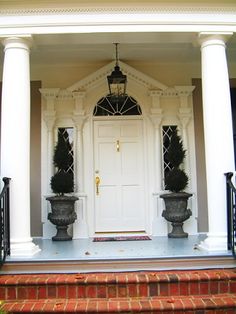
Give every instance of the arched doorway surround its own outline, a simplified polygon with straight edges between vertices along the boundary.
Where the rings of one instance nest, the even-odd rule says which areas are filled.
[[[47,214],[49,210],[45,197],[51,193],[49,185],[51,175],[54,170],[51,162],[54,144],[57,137],[57,128],[62,127],[73,127],[75,185],[76,193],[80,199],[77,205],[78,218],[73,227],[73,237],[77,238],[93,236],[97,231],[103,232],[110,231],[117,232],[126,231],[145,232],[151,235],[166,235],[168,228],[166,221],[161,216],[163,205],[158,195],[163,192],[163,175],[164,171],[163,160],[163,128],[169,126],[178,126],[183,138],[184,144],[188,152],[186,160],[185,169],[190,175],[189,189],[194,195],[190,204],[193,215],[186,224],[186,230],[191,234],[197,234],[197,215],[196,181],[195,160],[194,129],[192,115],[192,96],[193,86],[182,86],[168,87],[140,72],[125,63],[120,62],[121,69],[128,77],[127,94],[136,99],[142,110],[142,116],[130,116],[94,117],[94,108],[100,99],[107,94],[106,76],[110,73],[114,66],[113,62],[64,90],[56,89],[41,89],[44,103],[42,130],[42,178],[43,203],[42,210],[43,236],[49,239],[54,232],[53,227],[47,220]],[[143,210],[139,220],[143,219],[144,224],[137,227],[128,226],[124,231],[114,226],[112,230],[108,230],[101,224],[99,228],[96,219],[96,174],[96,161],[97,155],[96,148],[97,135],[101,125],[114,126],[113,134],[117,128],[123,133],[122,128],[131,133],[136,129],[138,132],[135,136],[142,156],[141,161],[143,168],[141,177],[144,198],[142,206]],[[125,195],[133,194],[135,189],[133,186]],[[112,161],[112,153],[109,154],[105,157]],[[108,129],[103,129],[104,134],[109,134]],[[133,164],[131,162],[128,169],[132,168]],[[101,155],[107,151],[100,151]],[[131,153],[130,159],[134,158]],[[108,208],[112,205],[108,204]]]

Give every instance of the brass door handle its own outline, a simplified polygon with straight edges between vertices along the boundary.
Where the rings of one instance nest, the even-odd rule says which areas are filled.
[[[116,148],[117,152],[120,152],[120,141],[118,139],[116,142]]]
[[[99,176],[96,176],[95,180],[96,188],[96,195],[99,195],[99,188],[100,180]]]

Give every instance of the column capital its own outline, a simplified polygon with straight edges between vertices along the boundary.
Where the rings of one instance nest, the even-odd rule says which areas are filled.
[[[88,117],[88,116],[78,113],[80,112],[74,111],[73,114],[73,119],[75,126],[79,132],[80,131],[81,131],[84,124]]]
[[[158,90],[150,90],[149,92],[149,96],[154,97],[158,97],[162,96],[163,92],[164,91]]]
[[[54,112],[55,108],[55,100],[57,97],[59,93],[60,89],[58,88],[47,88],[43,89],[39,89],[40,92],[46,101],[46,111],[51,112],[51,111]]]
[[[203,47],[209,45],[225,45],[225,44],[230,38],[233,34],[233,32],[200,32],[198,35],[198,41],[202,48]]]
[[[152,115],[162,115],[162,110],[160,104],[160,99],[163,93],[162,91],[158,90],[151,90],[150,92],[149,90],[149,95],[151,98],[151,107],[150,111]]]
[[[180,107],[183,108],[188,108],[188,97],[193,94],[192,93],[195,88],[195,86],[175,86],[175,90],[177,91],[177,95],[179,96],[180,100]]]
[[[175,90],[177,91],[179,96],[187,97],[190,96],[195,88],[195,86],[174,86]]]
[[[152,114],[154,115],[150,115],[150,118],[155,128],[155,129],[159,129],[160,125],[162,121],[163,116],[162,114],[158,115]]]
[[[30,35],[22,35],[24,36],[18,35],[13,35],[9,36],[5,35],[7,36],[2,36],[1,35],[0,40],[5,49],[14,48],[21,48],[28,49],[32,46],[33,40],[32,36]]]
[[[84,116],[85,112],[83,106],[84,98],[86,93],[83,91],[75,91],[77,92],[73,92],[72,95],[75,101],[75,109],[74,113],[75,115]]]
[[[43,89],[39,89],[40,92],[46,100],[53,100],[57,97],[60,90],[59,88],[45,88]]]
[[[192,117],[192,110],[189,108],[181,108],[180,107],[178,116],[184,130],[186,128]]]
[[[56,117],[56,112],[54,111],[46,111],[43,113],[43,117],[45,122],[47,126],[48,131],[51,132],[53,129]]]

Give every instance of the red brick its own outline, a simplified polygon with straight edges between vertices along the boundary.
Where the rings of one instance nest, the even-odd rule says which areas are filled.
[[[97,297],[100,298],[106,298],[107,296],[107,286],[105,285],[99,285],[97,288]]]
[[[121,285],[123,286],[118,286],[118,297],[126,297],[127,295],[127,289],[126,285]]]
[[[139,312],[141,310],[141,306],[139,302],[140,301],[137,301],[133,299],[131,299],[130,304],[130,308],[131,308],[133,313]]]
[[[75,310],[79,309],[80,311],[80,313],[85,313],[87,310],[88,302],[85,300],[80,300],[80,302],[79,303],[73,300],[69,300],[67,304],[65,306],[65,310],[64,308],[65,313],[69,312],[73,312],[77,313],[77,311]]]
[[[30,299],[37,299],[37,288],[35,287],[28,287],[28,294],[27,298]]]
[[[40,303],[40,301],[34,302],[32,302],[32,310],[35,312],[39,311],[38,312],[42,311],[42,309],[45,303],[42,299]]]
[[[209,289],[211,294],[215,294],[219,292],[218,283],[218,281],[210,281]]]
[[[6,289],[7,293],[6,299],[9,300],[15,300],[17,298],[16,293],[17,295],[16,291],[16,287],[12,287],[10,286]],[[5,296],[4,298],[1,298],[1,300],[5,300]]]
[[[88,304],[87,311],[90,312],[97,312],[97,302],[92,300],[91,298],[89,301],[88,299]]]
[[[27,287],[18,287],[17,292],[17,299],[27,299]]]
[[[67,286],[65,285],[63,286],[58,286],[57,289],[57,298],[67,298]]]
[[[193,308],[193,303],[191,299],[187,298],[182,298],[183,308],[188,310]]]
[[[151,304],[149,300],[148,299],[146,300],[140,300],[140,303],[142,311],[147,311],[151,309]]]
[[[158,284],[156,283],[150,283],[149,286],[149,296],[157,296],[159,292],[158,289]]]
[[[188,283],[184,282],[180,282],[179,285],[180,296],[181,295],[189,295],[189,287]]]
[[[108,298],[113,298],[117,296],[117,292],[116,287],[115,285],[109,285],[108,288]]]
[[[170,299],[161,300],[162,308],[166,310],[164,311],[168,310],[172,310],[173,308],[173,301],[170,297]]]
[[[230,281],[229,285],[230,283],[230,292],[232,293],[236,293],[236,281]]]
[[[38,298],[41,299],[46,299],[47,298],[47,294],[46,287],[44,286],[40,286],[38,289]]]
[[[214,306],[215,305],[215,301],[214,303],[211,298],[209,297],[211,296],[207,296],[202,299],[202,300],[206,306]]]
[[[165,296],[169,295],[169,284],[167,283],[161,283],[160,286],[160,294],[161,296]]]
[[[127,280],[127,275],[125,274],[119,274],[116,279],[117,279],[117,282],[120,283],[124,284],[125,283],[129,280]]]
[[[24,303],[22,309],[23,312],[31,312],[33,310],[34,302],[26,302],[28,303]]]
[[[43,308],[43,311],[45,312],[49,311],[47,312],[53,311],[54,307],[54,303],[46,303]]]
[[[108,301],[108,304],[109,312],[115,311],[113,312],[118,311],[119,311],[119,302],[117,301]]]
[[[78,298],[85,298],[86,296],[86,286],[84,285],[80,285],[77,287],[78,293]]]
[[[143,284],[139,284],[138,287],[138,294],[140,297],[144,297],[148,296],[148,288],[146,284],[145,283]]]
[[[130,308],[130,303],[127,301],[120,301],[119,303],[119,307],[120,311],[127,311],[128,312]]]
[[[180,294],[179,283],[171,283],[169,287],[169,291],[170,295],[171,295],[175,296]]]
[[[66,306],[65,301],[56,301],[56,303],[54,305],[54,309],[52,309],[56,312],[66,311],[65,310],[65,304]]]
[[[189,288],[190,292],[190,295],[198,295],[199,293],[199,282],[191,282],[190,285],[190,290]]]
[[[86,288],[86,296],[89,298],[96,298],[97,296],[97,289],[96,285],[88,285]]]
[[[73,285],[70,285],[67,287],[67,291],[68,299],[77,298],[77,287]]]
[[[6,298],[6,288],[4,287],[0,287],[0,300],[5,300]]]
[[[56,286],[48,286],[48,294],[47,292],[48,298],[56,298],[57,293]]]
[[[98,304],[98,309],[97,307],[98,312],[107,312],[108,310],[108,302],[106,301],[99,301]]]
[[[224,282],[219,282],[219,293],[228,293],[229,291],[229,283],[226,281],[222,281]]]
[[[138,285],[136,284],[129,284],[127,288],[128,289],[128,293],[126,294],[130,297],[134,297],[137,296]]]
[[[199,293],[202,294],[208,294],[209,292],[209,282],[200,282],[199,285],[199,291],[200,289]]]

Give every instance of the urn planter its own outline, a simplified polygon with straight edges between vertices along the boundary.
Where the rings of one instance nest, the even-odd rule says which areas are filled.
[[[183,225],[184,221],[188,219],[192,214],[191,210],[187,208],[188,203],[188,199],[192,196],[192,194],[184,192],[179,192],[177,193],[169,193],[160,195],[160,197],[164,200],[165,204],[165,210],[163,210],[162,215],[167,221],[171,222],[172,228],[172,230],[168,235],[169,238],[184,238],[188,237],[188,233],[184,232],[183,227]]]
[[[46,199],[50,202],[52,211],[48,214],[48,218],[50,222],[56,225],[57,230],[57,234],[51,238],[54,241],[65,241],[72,240],[72,236],[69,235],[67,231],[69,225],[73,223],[78,218],[74,209],[75,203],[78,199],[77,197],[73,196],[68,196],[62,195],[64,196],[57,196],[47,197]]]
[[[170,169],[165,177],[165,189],[172,193],[165,193],[159,196],[165,201],[165,211],[164,209],[162,215],[167,221],[171,222],[173,229],[168,235],[168,237],[173,238],[183,238],[188,237],[188,233],[183,231],[183,225],[184,221],[188,219],[192,214],[191,210],[187,208],[188,203],[188,199],[193,195],[184,191],[188,184],[189,179],[183,168],[183,162],[185,158],[186,151],[183,147],[183,143],[180,137],[176,128],[174,129],[171,137],[169,146],[167,150],[167,157],[169,164]]]

